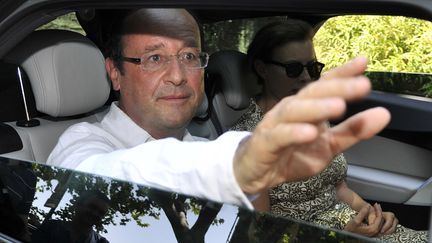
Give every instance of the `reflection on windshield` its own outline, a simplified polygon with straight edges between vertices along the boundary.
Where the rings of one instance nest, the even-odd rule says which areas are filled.
[[[157,190],[129,183],[53,167],[3,158],[0,158],[0,184],[1,188],[0,201],[0,232],[24,242],[84,242],[89,243],[126,242],[295,242],[374,242],[366,238],[358,238],[351,234],[323,228],[306,223],[266,214],[253,212],[228,205],[224,205],[174,193]]]

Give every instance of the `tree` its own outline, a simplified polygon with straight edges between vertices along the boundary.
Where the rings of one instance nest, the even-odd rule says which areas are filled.
[[[140,226],[145,228],[151,226],[145,219],[151,217],[157,220],[160,219],[161,211],[165,213],[169,220],[176,236],[179,242],[204,242],[204,236],[211,224],[216,225],[222,224],[224,220],[216,217],[222,205],[215,204],[211,206],[203,201],[193,198],[182,196],[169,192],[164,192],[128,183],[101,177],[89,176],[83,173],[77,173],[67,170],[37,164],[33,164],[32,168],[39,181],[36,190],[39,192],[53,192],[45,205],[51,207],[51,211],[47,212],[33,206],[31,212],[33,216],[32,224],[37,225],[52,217],[64,221],[71,221],[73,214],[73,206],[77,199],[84,191],[97,190],[107,195],[110,199],[110,209],[100,225],[96,225],[96,230],[100,232],[107,232],[105,225],[124,225],[132,219]],[[190,209],[198,216],[198,219],[190,229],[186,216],[186,211]],[[60,202],[66,194],[72,197],[63,206],[58,208]],[[57,179],[57,185],[52,181]],[[184,239],[194,239],[192,241]]]
[[[323,25],[314,37],[314,42],[317,54],[320,60],[326,64],[326,70],[340,65],[357,56],[362,55],[369,58],[369,71],[392,72],[423,73],[432,74],[432,23],[422,20],[411,18],[392,16],[359,16],[344,16],[332,18]],[[402,92],[407,90],[397,88],[400,85],[407,87],[406,83],[413,80],[407,79],[399,79],[405,76],[399,76],[379,76],[385,79],[371,79],[376,88],[392,86],[392,90],[383,90],[386,91],[395,91]],[[407,92],[414,93],[420,89],[423,93],[419,95],[432,97],[431,75],[425,75],[425,79],[418,75],[418,85],[415,85]],[[379,83],[383,81],[388,82],[385,84]]]

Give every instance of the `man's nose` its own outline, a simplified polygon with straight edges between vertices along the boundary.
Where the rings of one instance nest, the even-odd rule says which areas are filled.
[[[171,60],[167,63],[165,77],[165,82],[169,82],[177,86],[182,84],[186,82],[186,70],[184,66],[182,64],[179,59],[174,56],[173,56]]]

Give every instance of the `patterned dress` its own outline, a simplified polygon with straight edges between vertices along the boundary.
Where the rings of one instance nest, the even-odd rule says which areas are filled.
[[[341,153],[330,163],[328,167],[319,174],[312,177],[306,180],[297,182],[283,183],[272,189],[269,193],[271,212],[277,215],[289,217],[315,223],[324,226],[339,229],[344,229],[346,224],[358,213],[347,204],[338,200],[336,194],[336,186],[345,180],[347,171],[347,162]],[[378,239],[388,242],[427,242],[427,231],[417,231],[398,225],[396,231],[392,234],[378,237]],[[263,117],[263,112],[252,98],[251,103],[247,111],[231,129],[238,131],[252,131]]]

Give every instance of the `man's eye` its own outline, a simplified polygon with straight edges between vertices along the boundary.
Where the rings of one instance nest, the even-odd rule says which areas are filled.
[[[147,60],[147,61],[152,62],[160,62],[161,60],[161,56],[159,55],[152,55],[148,57]]]
[[[197,55],[193,53],[189,52],[188,53],[184,53],[183,55],[183,59],[188,60],[195,60],[197,57]]]

